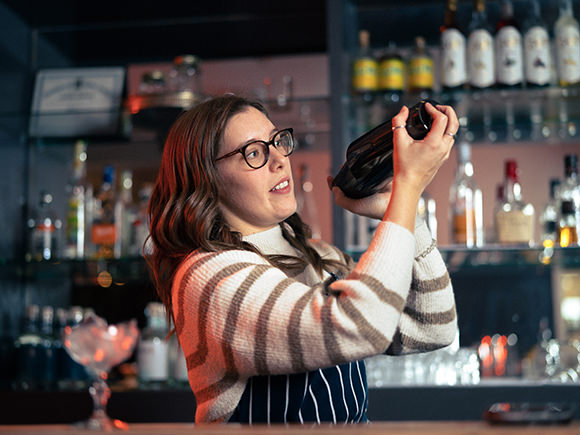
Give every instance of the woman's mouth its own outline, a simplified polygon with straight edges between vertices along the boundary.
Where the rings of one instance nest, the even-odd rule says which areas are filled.
[[[283,191],[289,188],[289,180],[285,180],[281,182],[269,191],[274,192]]]

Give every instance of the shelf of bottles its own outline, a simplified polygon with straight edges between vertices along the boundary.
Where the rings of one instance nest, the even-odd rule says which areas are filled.
[[[408,28],[401,31],[410,38],[401,45],[384,41],[384,32],[378,30],[377,16],[387,21],[391,5],[380,6],[370,2],[354,2],[358,7],[358,50],[353,56],[351,95],[349,105],[352,109],[350,116],[355,124],[354,135],[398,111],[401,104],[412,105],[419,99],[429,97],[455,108],[461,122],[460,137],[472,143],[498,143],[513,142],[560,143],[578,140],[580,120],[580,40],[571,0],[548,3],[535,0],[527,2],[504,0],[486,2],[499,8],[499,15],[491,19],[487,12],[485,0],[474,0],[471,8],[454,0],[447,0],[444,5],[422,5],[423,13],[442,14],[436,29],[414,27],[416,34],[410,37]],[[420,32],[429,36],[430,46]]]

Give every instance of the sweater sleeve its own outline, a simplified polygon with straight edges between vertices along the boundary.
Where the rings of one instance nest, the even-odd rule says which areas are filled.
[[[416,223],[415,232],[416,244],[415,249],[411,287],[399,325],[392,344],[388,351],[389,354],[402,354],[433,350],[451,343],[457,334],[457,317],[452,285],[447,268],[439,252],[428,228],[423,220],[418,218]]]
[[[299,282],[268,263],[260,256],[247,251],[227,251],[216,253],[194,253],[179,268],[174,279],[172,300],[176,330],[185,353],[190,377],[220,379],[220,382],[261,374],[284,374],[301,372],[360,359],[386,351],[391,344],[407,299],[411,282],[415,244],[413,235],[407,229],[392,223],[381,223],[369,248],[349,275],[326,285],[322,283],[312,287]]]

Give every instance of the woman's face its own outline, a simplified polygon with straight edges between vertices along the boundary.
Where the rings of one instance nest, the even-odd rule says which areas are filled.
[[[274,146],[269,146],[269,161],[262,167],[256,170],[249,167],[240,153],[216,162],[220,182],[219,191],[219,206],[226,220],[233,230],[247,235],[271,228],[296,212],[296,203],[290,161],[288,157],[284,157]],[[218,156],[231,152],[254,140],[270,141],[277,130],[265,115],[253,107],[247,109],[231,117],[226,126],[219,149]]]

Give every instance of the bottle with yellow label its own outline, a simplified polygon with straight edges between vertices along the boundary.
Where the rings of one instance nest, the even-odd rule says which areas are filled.
[[[398,51],[395,43],[391,41],[380,58],[378,65],[378,90],[383,95],[385,102],[390,103],[399,101],[405,86],[405,66],[403,58]]]
[[[434,81],[434,75],[433,60],[427,51],[425,39],[421,36],[417,36],[415,39],[415,46],[414,51],[408,63],[408,86],[409,92],[420,94],[421,98],[427,98],[432,94]]]
[[[378,67],[376,58],[374,57],[370,48],[370,33],[366,30],[359,31],[359,50],[353,62],[352,87],[354,93],[362,96],[366,100],[371,100],[378,87],[378,75],[377,71]]]

